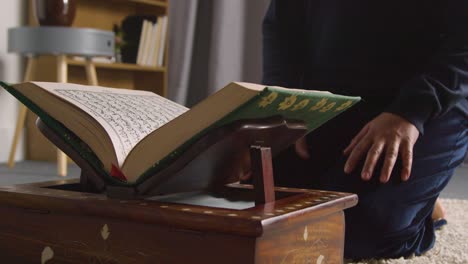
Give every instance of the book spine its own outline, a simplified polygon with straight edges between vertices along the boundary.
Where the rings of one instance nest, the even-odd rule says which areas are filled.
[[[145,65],[148,66],[152,66],[152,62],[154,57],[155,57],[155,49],[156,37],[158,26],[160,23],[157,22],[153,24],[152,25],[150,32],[150,41],[148,47],[148,54],[145,61]]]
[[[156,25],[154,32],[154,42],[152,46],[152,49],[153,55],[151,58],[150,66],[156,67],[157,65],[158,58],[161,38],[163,19],[164,18],[160,17],[158,18],[158,22]]]
[[[140,36],[138,51],[137,60],[137,64],[141,65],[143,56],[144,48],[146,40],[146,30],[148,25],[146,20],[144,20],[142,24],[142,28]]]
[[[147,63],[150,51],[151,39],[153,28],[153,23],[149,21],[147,21],[147,27],[145,31],[145,43],[144,43],[142,59],[141,65],[147,65]]]
[[[162,29],[160,45],[158,56],[157,66],[163,66],[164,60],[164,56],[166,47],[167,37],[168,18],[169,17],[165,16],[163,18]]]

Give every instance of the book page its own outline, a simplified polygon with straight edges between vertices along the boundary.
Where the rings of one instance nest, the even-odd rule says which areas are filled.
[[[189,109],[151,92],[108,88],[93,86],[87,86],[72,84],[48,83],[35,83],[41,87],[78,107],[82,109],[102,125],[110,137],[115,149],[119,167],[122,166],[128,154],[136,144],[149,134]]]

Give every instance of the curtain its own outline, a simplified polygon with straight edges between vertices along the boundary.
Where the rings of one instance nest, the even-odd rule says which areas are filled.
[[[253,1],[245,0],[171,0],[169,14],[169,98],[190,107],[232,81],[243,81],[260,83],[261,78],[261,25],[269,0],[257,0]]]

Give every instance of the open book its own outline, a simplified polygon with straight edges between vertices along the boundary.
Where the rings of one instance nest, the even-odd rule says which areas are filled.
[[[177,157],[179,153],[201,136],[213,129],[240,119],[261,118],[278,115],[288,119],[303,120],[309,132],[358,102],[360,97],[340,96],[328,92],[270,87],[249,83],[233,82],[204,100],[191,109],[185,107],[151,92],[59,83],[33,82],[11,85],[0,82],[2,86],[38,115],[45,123],[56,131],[76,148],[81,148],[82,155],[108,179],[117,179],[123,183],[132,184],[140,182]]]

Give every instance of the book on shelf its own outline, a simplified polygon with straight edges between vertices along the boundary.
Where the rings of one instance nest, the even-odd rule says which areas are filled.
[[[163,17],[158,17],[158,22],[155,26],[155,28],[153,32],[154,38],[154,42],[151,49],[152,50],[148,59],[149,60],[148,65],[149,66],[156,67],[157,65],[158,58],[159,54],[159,50],[161,43],[162,31],[163,21]]]
[[[142,54],[140,63],[137,63],[144,66],[146,66],[147,65],[148,57],[150,53],[152,38],[152,34],[154,26],[153,27],[154,24],[152,22],[148,21],[145,20],[144,23],[146,23],[146,27],[144,30],[144,34],[142,46]]]
[[[146,38],[147,36],[146,32],[148,25],[148,21],[146,20],[144,20],[142,24],[141,34],[140,37],[138,47],[138,49],[136,63],[140,65],[142,64],[143,54],[144,46],[146,42]]]
[[[165,49],[166,47],[167,35],[168,17],[163,15],[161,24],[162,26],[162,30],[161,35],[159,48],[158,53],[156,66],[163,66],[164,60]]]
[[[89,163],[108,184],[134,185],[142,182],[169,165],[198,139],[215,129],[239,120],[265,118],[273,116],[281,116],[286,119],[302,120],[310,132],[358,102],[361,98],[333,94],[328,92],[281,88],[240,82],[231,83],[190,109],[151,92],[60,83],[32,82],[11,85],[0,82],[4,88],[39,116],[44,123],[55,131]]]
[[[153,23],[157,20],[157,16],[153,15],[131,15],[124,18],[121,24],[122,36],[123,42],[121,48],[122,61],[126,63],[138,63],[140,57],[139,50],[143,50],[139,46],[144,42],[143,39],[144,34],[143,29],[143,25],[144,21],[149,21]]]
[[[166,45],[167,25],[167,16],[160,16],[156,18],[154,23],[148,20],[144,20],[142,24],[141,36],[140,37],[140,42],[138,46],[138,54],[136,62],[140,65],[154,67],[163,65],[164,57],[164,53]]]

